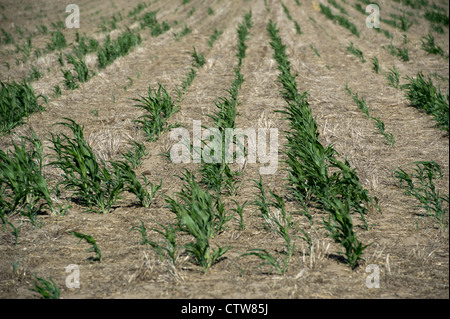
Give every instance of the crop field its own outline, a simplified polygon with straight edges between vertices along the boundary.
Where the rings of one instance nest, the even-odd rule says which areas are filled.
[[[65,1],[0,1],[0,298],[92,298],[211,299],[449,298],[449,2],[444,0],[180,0],[78,1],[69,6]]]

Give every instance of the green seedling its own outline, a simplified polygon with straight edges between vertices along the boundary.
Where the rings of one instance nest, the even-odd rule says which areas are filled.
[[[29,289],[38,293],[45,299],[59,299],[60,297],[60,290],[55,283],[52,278],[48,278],[51,280],[49,281],[39,277],[35,274],[34,273],[36,280],[34,280],[34,289]]]
[[[345,252],[339,252],[345,256],[345,261],[353,270],[358,266],[360,261],[363,260],[362,255],[364,251],[370,245],[363,245],[357,238],[357,236],[353,229],[353,224],[351,216],[351,209],[350,198],[343,202],[336,198],[329,199],[323,198],[322,203],[324,208],[329,214],[327,219],[323,218],[324,227],[329,231],[329,236],[337,243],[345,249]]]
[[[141,243],[150,245],[154,249],[155,249],[162,260],[166,257],[165,254],[169,257],[175,267],[179,248],[176,242],[176,237],[177,229],[170,225],[166,226],[162,224],[157,223],[163,230],[155,228],[151,228],[151,230],[159,234],[164,238],[164,242],[155,242],[148,239],[147,230],[143,222],[141,220],[141,225],[133,226],[129,231],[137,231],[141,234],[142,238]]]
[[[12,229],[11,234],[14,238],[14,244],[17,245],[18,243],[18,239],[19,231],[21,226],[16,227],[14,224],[9,221],[8,220],[6,214],[6,205],[2,207],[0,207],[0,221],[3,226],[4,231],[7,231],[8,226]],[[0,198],[0,204],[4,205],[4,204]]]
[[[178,109],[169,94],[161,84],[159,84],[158,89],[154,89],[148,88],[148,96],[146,97],[141,96],[139,99],[132,99],[140,104],[134,105],[147,111],[148,113],[141,116],[135,122],[139,123],[144,131],[147,135],[148,141],[154,141],[163,133],[173,127],[168,125],[168,121],[171,116],[176,113]]]
[[[48,30],[47,26],[46,26],[43,24],[39,25],[41,26],[36,26],[36,28],[40,34],[45,35],[47,34]]]
[[[140,3],[132,10],[128,12],[128,17],[134,17],[136,16],[148,6],[146,3],[142,2],[143,3]]]
[[[67,43],[64,35],[60,30],[56,30],[58,31],[52,32],[52,36],[51,43],[50,42],[47,46],[48,50],[52,51],[56,50],[60,50],[66,47],[67,45]]]
[[[97,53],[99,68],[102,69],[110,64],[119,57],[127,55],[133,48],[141,43],[141,38],[140,33],[136,33],[129,29],[127,29],[114,41],[111,40],[109,34],[107,37],[105,42],[103,46],[99,48]]]
[[[426,79],[420,71],[415,78],[407,77],[408,83],[404,85],[405,93],[406,98],[410,101],[411,106],[415,107],[433,116],[434,120],[437,122],[436,127],[443,130],[449,131],[449,94],[444,95],[439,88],[436,88],[430,78]]]
[[[348,86],[349,85],[346,85],[346,89],[348,93],[352,96],[352,98],[355,102],[360,110],[365,114],[367,118],[370,118],[370,114],[369,109],[365,100],[364,99],[359,97],[358,93],[353,93]]]
[[[6,32],[2,27],[1,30],[3,36],[0,40],[0,43],[3,44],[13,44],[15,42],[13,36],[12,37],[11,33]]]
[[[137,169],[142,163],[142,158],[148,155],[148,151],[147,153],[144,143],[139,143],[135,141],[130,141],[133,145],[133,150],[127,150],[127,152],[123,153],[122,154],[123,158],[130,164],[133,169]]]
[[[136,174],[128,163],[124,161],[115,161],[110,163],[114,168],[117,176],[120,180],[123,185],[123,190],[131,193],[135,195],[138,200],[143,207],[148,208],[150,205],[157,191],[161,188],[162,184],[162,179],[160,185],[154,185],[148,181],[145,175],[142,175],[142,182],[138,179]],[[150,186],[151,192],[146,189]]]
[[[61,50],[58,55],[58,58],[57,58],[60,65],[60,66],[64,66],[65,65],[63,57]]]
[[[192,31],[193,30],[186,25],[185,25],[183,29],[180,31],[174,34],[174,37],[176,41],[178,41],[183,37],[191,33]]]
[[[92,236],[88,235],[78,232],[71,232],[73,233],[71,234],[80,239],[79,243],[83,240],[84,240],[89,244],[92,246],[86,251],[89,252],[93,252],[97,255],[94,257],[88,258],[93,261],[98,261],[100,264],[102,256],[99,248],[96,243],[95,239]]]
[[[290,13],[290,11],[281,1],[281,4],[286,15],[289,20],[293,22],[296,30],[297,34],[302,34],[301,28],[297,21],[294,20]]]
[[[40,97],[45,98],[41,94],[36,96],[33,88],[29,82],[18,83],[13,81],[5,83],[0,80],[0,135],[8,133],[15,127],[23,123],[23,118],[27,117],[33,113],[45,110],[45,108],[40,105],[38,101]]]
[[[212,48],[215,42],[223,33],[223,31],[219,31],[216,29],[215,29],[213,34],[210,37],[208,41],[208,44],[210,48]]]
[[[56,135],[52,133],[50,142],[54,145],[50,148],[56,153],[53,156],[55,160],[49,164],[60,168],[63,172],[63,180],[59,182],[57,186],[63,185],[65,189],[73,191],[75,196],[80,203],[88,207],[88,211],[102,213],[108,213],[119,198],[120,193],[124,191],[124,182],[111,171],[103,160],[98,160],[92,149],[87,143],[84,138],[83,127],[79,125],[74,121],[67,118],[63,118],[68,122],[57,123],[54,125],[62,125],[68,128],[72,131],[74,137],[70,137],[62,133]]]
[[[269,191],[272,198],[270,202],[266,196],[266,193],[262,184],[261,176],[259,181],[254,181],[259,191],[258,197],[255,201],[254,204],[258,209],[264,221],[264,227],[273,232],[283,239],[284,243],[284,250],[281,259],[274,256],[265,249],[253,249],[241,256],[252,255],[256,256],[265,261],[260,267],[266,264],[272,265],[280,275],[284,275],[287,271],[288,265],[292,257],[295,250],[295,243],[293,242],[292,229],[295,225],[292,221],[292,213],[287,214],[285,207],[284,199],[278,195],[271,191]],[[303,231],[304,234],[307,234]]]
[[[83,36],[79,38],[77,42],[78,46],[73,48],[74,54],[81,59],[83,57],[89,53],[91,53],[95,52],[99,49],[99,45],[98,41],[92,38],[86,37],[88,36],[83,35]]]
[[[239,218],[239,226],[240,230],[245,230],[245,222],[243,213],[244,209],[247,204],[247,201],[246,201],[241,205],[239,205],[239,203],[237,201],[233,200],[234,204],[235,202],[236,208],[231,210],[238,214]]]
[[[78,58],[72,55],[67,55],[66,57],[69,64],[71,64],[74,66],[73,70],[76,74],[75,80],[76,78],[78,81],[83,83],[88,81],[91,77],[89,74],[89,71],[85,63],[82,58]],[[72,79],[73,81],[73,76]]]
[[[223,227],[225,221],[231,219],[231,217],[224,217],[220,211],[223,207],[220,198],[215,198],[208,193],[202,190],[192,174],[186,171],[181,178],[184,182],[181,192],[175,194],[175,198],[167,197],[166,201],[170,209],[176,216],[179,230],[187,233],[194,238],[194,242],[188,243],[184,247],[188,253],[193,258],[193,262],[203,267],[205,272],[226,253],[229,247],[218,247],[214,250],[210,245],[210,239],[214,237]]]
[[[431,54],[435,54],[439,55],[444,56],[444,52],[442,48],[437,45],[436,45],[434,37],[431,33],[428,33],[427,37],[424,37],[422,40],[422,48],[427,52]]]
[[[310,47],[318,57],[321,57],[319,53],[315,47],[311,44]]]
[[[21,141],[20,145],[13,143],[14,151],[5,152],[0,149],[0,203],[3,208],[3,214],[10,214],[17,210],[31,218],[35,218],[34,215],[43,207],[47,206],[53,214],[54,210],[53,205],[47,183],[43,176],[43,167],[44,159],[42,142],[32,132],[32,137],[21,137]],[[28,151],[25,142],[31,143],[31,147]]]
[[[190,17],[195,13],[196,9],[194,6],[192,9],[191,7],[191,9],[188,13],[187,17],[189,18]]]
[[[55,97],[60,97],[62,94],[61,87],[59,85],[55,85],[53,88],[53,92],[55,92]]]
[[[346,11],[344,7],[343,7],[338,3],[334,0],[328,0],[328,4],[329,3],[334,7],[339,10],[342,14],[349,16],[348,12]]]
[[[193,47],[192,58],[193,56],[194,61],[192,64],[193,66],[197,68],[201,68],[206,62],[206,60],[203,54],[198,54],[195,47]]]
[[[408,51],[409,52],[408,48],[397,48],[397,53],[396,55],[402,60],[406,62],[410,60]]]
[[[397,48],[390,44],[387,49],[388,49],[391,55],[398,57],[402,60],[406,62],[409,61],[409,52],[408,48]]]
[[[389,133],[385,131],[385,124],[379,119],[371,116],[366,101],[362,98],[359,97],[358,93],[354,93],[349,89],[348,85],[346,85],[346,89],[349,94],[350,94],[360,110],[365,114],[368,119],[373,119],[375,122],[376,126],[382,135],[383,135],[390,146],[393,146],[395,142],[392,133]]]
[[[364,216],[367,212],[374,199],[369,197],[367,192],[360,183],[356,173],[350,167],[349,161],[341,162],[335,158],[336,152],[331,145],[323,146],[320,142],[317,126],[307,100],[307,93],[300,94],[297,89],[295,78],[290,69],[290,65],[286,53],[286,47],[282,42],[275,24],[271,20],[266,28],[272,40],[270,44],[274,51],[274,58],[277,62],[280,73],[279,80],[283,88],[281,94],[288,106],[278,112],[285,115],[291,129],[287,132],[286,161],[288,174],[289,188],[293,197],[305,207],[307,203],[313,204],[322,209],[328,211],[332,220],[341,213],[332,211],[334,209],[340,209],[347,201],[349,213],[358,213],[364,223],[364,226],[367,230],[367,224]],[[357,250],[358,244],[352,232],[346,231],[344,237],[336,237],[342,243],[350,241]],[[328,204],[327,200],[331,198],[339,199],[340,203]],[[346,227],[352,231],[354,225],[346,218],[347,223]],[[351,261],[352,267],[356,265],[356,261]],[[354,237],[346,239],[346,235]],[[333,175],[328,171],[334,171]]]
[[[445,11],[441,12],[436,11],[432,10],[428,10],[424,13],[424,17],[429,21],[433,23],[439,24],[443,25],[447,27],[449,26],[449,17],[446,13]]]
[[[378,58],[375,56],[373,57],[372,58],[372,68],[377,74],[381,73],[381,69]]]
[[[140,19],[141,20],[140,25],[142,29],[149,28],[150,28],[152,37],[156,37],[166,32],[171,28],[169,24],[168,23],[164,21],[162,24],[158,22],[156,17],[157,13],[157,11],[152,11],[154,12],[149,12],[143,15]]]
[[[346,18],[346,17],[338,15],[334,15],[329,7],[322,4],[319,4],[321,12],[328,18],[333,21],[337,21],[339,25],[343,27],[348,29],[351,33],[358,37],[359,37],[359,33],[355,25]]]
[[[61,69],[61,71],[63,74],[64,78],[64,82],[66,86],[66,88],[70,90],[74,90],[78,88],[79,86],[77,82],[76,84],[76,79],[73,74],[71,70],[65,70]]]
[[[64,29],[65,25],[63,21],[60,20],[56,22],[52,22],[51,25],[53,29],[58,30]]]
[[[31,81],[35,81],[43,77],[40,71],[34,66],[32,66],[31,69],[29,77],[30,82]]]
[[[392,69],[389,69],[389,71],[386,75],[387,80],[389,85],[395,88],[400,89],[400,76],[395,66],[394,65]]]
[[[360,49],[355,47],[353,44],[353,42],[352,41],[348,47],[347,46],[347,51],[348,51],[357,57],[361,60],[361,62],[365,63],[366,61],[364,57],[363,53]]]
[[[386,132],[385,127],[385,125],[383,121],[377,118],[373,117],[371,117],[375,122],[376,126],[380,132],[385,138],[387,143],[391,146],[394,146],[395,142],[394,138],[392,133],[388,132]]]
[[[434,184],[434,180],[438,178],[442,179],[443,175],[440,167],[435,161],[421,161],[413,163],[415,166],[412,173],[408,174],[405,170],[398,168],[395,172],[395,177],[399,180],[401,187],[405,189],[407,195],[415,197],[420,203],[419,207],[425,209],[426,213],[424,216],[428,216],[433,218],[438,221],[441,229],[447,228],[449,223],[447,217],[449,210],[449,195],[441,195]]]

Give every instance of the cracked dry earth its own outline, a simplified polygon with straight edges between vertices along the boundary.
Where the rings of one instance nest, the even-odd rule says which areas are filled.
[[[130,146],[129,139],[144,143],[148,153],[136,173],[144,173],[151,183],[163,183],[148,209],[133,204],[133,196],[125,194],[108,214],[88,213],[68,196],[54,200],[71,206],[63,215],[39,214],[36,228],[18,214],[10,216],[10,221],[20,227],[17,244],[9,229],[0,231],[0,297],[5,298],[39,298],[32,290],[34,274],[47,279],[52,278],[61,291],[61,298],[413,298],[449,298],[449,232],[431,218],[425,218],[415,199],[406,195],[392,174],[399,167],[406,168],[411,162],[433,160],[440,165],[444,177],[435,184],[444,195],[449,193],[449,135],[434,127],[432,117],[410,106],[403,91],[388,85],[385,74],[395,65],[401,77],[401,85],[421,71],[448,93],[448,25],[443,27],[444,34],[435,34],[436,43],[443,47],[447,57],[427,54],[421,47],[421,39],[428,34],[430,23],[422,16],[427,8],[413,9],[398,2],[379,0],[382,17],[408,12],[413,23],[407,32],[387,24],[381,26],[393,35],[392,39],[365,26],[366,16],[355,9],[356,0],[337,1],[360,32],[359,38],[320,12],[319,4],[328,5],[335,14],[342,14],[326,1],[267,0],[192,0],[184,5],[182,0],[148,1],[136,19],[127,14],[142,1],[79,0],[81,27],[77,31],[103,42],[108,34],[113,38],[127,28],[139,29],[139,16],[157,10],[157,21],[167,21],[172,29],[154,38],[148,29],[140,30],[142,43],[104,69],[98,69],[96,52],[85,55],[86,64],[96,75],[73,91],[65,88],[57,53],[50,52],[24,60],[13,44],[1,44],[0,80],[19,81],[27,77],[32,66],[36,66],[44,76],[32,83],[36,93],[50,97],[44,111],[32,115],[10,133],[0,137],[0,147],[6,151],[22,135],[29,135],[32,129],[43,141],[45,154],[50,154],[50,132],[67,132],[60,126],[51,126],[67,116],[84,126],[85,136],[97,155],[107,160],[117,159]],[[239,91],[236,128],[277,128],[279,132],[278,168],[275,174],[262,175],[265,187],[283,195],[288,194],[283,150],[288,123],[280,112],[286,105],[280,93],[279,73],[266,28],[271,19],[278,26],[300,92],[306,92],[323,144],[333,144],[342,158],[346,157],[370,195],[378,198],[382,214],[374,210],[367,215],[368,231],[356,226],[358,239],[369,246],[364,252],[364,261],[354,271],[337,256],[340,249],[323,228],[322,218],[327,213],[311,209],[312,224],[301,214],[294,214],[293,221],[310,235],[314,243],[314,252],[310,251],[298,232],[294,234],[296,249],[285,274],[281,275],[254,256],[241,256],[250,249],[262,248],[282,258],[283,241],[265,228],[256,207],[251,204],[258,194],[253,181],[259,178],[259,169],[263,164],[231,165],[232,169],[241,172],[237,194],[222,197],[228,210],[248,200],[243,212],[245,229],[240,229],[237,217],[230,221],[227,228],[212,239],[212,246],[231,246],[226,254],[206,272],[181,251],[174,267],[169,259],[162,260],[151,246],[141,244],[141,234],[129,230],[142,222],[147,227],[149,239],[157,241],[162,238],[150,228],[175,222],[174,215],[166,205],[165,198],[181,190],[182,182],[178,176],[187,168],[197,175],[199,164],[175,164],[162,155],[175,143],[167,132],[151,143],[134,121],[144,112],[133,101],[161,83],[175,100],[179,86],[192,68],[192,46],[207,59],[179,103],[179,111],[169,120],[192,130],[194,120],[208,126],[218,98],[225,96],[232,83],[237,62],[237,26],[251,10],[253,23],[247,42],[247,50],[241,69],[245,81]],[[66,20],[65,3],[58,1],[6,1],[2,2],[0,26],[19,40],[18,27],[27,35],[34,32],[33,49],[45,48],[51,36],[36,33],[36,26]],[[372,115],[382,120],[396,140],[392,148],[346,92],[346,85],[365,99]],[[71,235],[75,231],[91,235],[102,252],[101,263],[92,260],[88,245]],[[73,264],[80,268],[80,288],[66,288],[66,267]],[[406,63],[385,49],[392,43],[395,47],[408,46],[410,59]],[[377,265],[380,287],[369,289],[366,282],[371,272],[369,265]],[[62,51],[69,54],[75,41],[75,29],[62,28],[69,45]],[[368,62],[363,63],[346,49],[351,42],[363,52]],[[51,166],[44,169],[47,180],[57,181],[62,173]],[[116,27],[103,30],[100,23],[120,14]],[[370,60],[374,55],[380,60],[381,74],[374,73]],[[215,29],[224,31],[211,48],[208,43]],[[291,17],[300,25],[302,33],[297,34],[293,21],[288,18],[282,4],[288,8]],[[428,1],[444,9],[448,17],[448,1]],[[294,213],[301,209],[298,203],[287,201],[287,208]],[[178,39],[174,36],[186,26],[193,31]],[[54,85],[62,87],[62,96],[54,96]],[[183,245],[193,239],[180,236]]]

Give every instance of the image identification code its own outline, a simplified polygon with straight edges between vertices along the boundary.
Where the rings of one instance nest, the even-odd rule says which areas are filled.
[[[236,303],[230,304],[226,304],[226,306],[221,308],[215,306],[207,305],[209,306],[195,305],[190,303],[181,307],[181,314],[208,314],[209,316],[213,316],[215,312],[218,312],[230,314],[253,314],[268,315],[268,304],[251,304],[253,303],[245,304]]]

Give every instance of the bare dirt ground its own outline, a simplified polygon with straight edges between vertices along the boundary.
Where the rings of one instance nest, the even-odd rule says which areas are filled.
[[[302,34],[298,34],[278,0],[193,0],[183,5],[181,0],[150,1],[142,13],[158,10],[158,21],[169,21],[173,29],[157,37],[151,37],[148,30],[141,30],[142,44],[101,71],[97,70],[96,53],[86,55],[87,66],[98,73],[76,90],[65,89],[56,52],[24,60],[13,44],[1,45],[0,79],[19,81],[27,76],[32,65],[42,70],[43,77],[32,84],[36,92],[50,96],[45,111],[31,116],[10,134],[0,138],[0,147],[5,150],[21,135],[29,135],[32,129],[43,140],[48,154],[50,132],[61,132],[61,126],[51,126],[68,116],[85,127],[85,135],[98,154],[108,160],[116,158],[130,146],[129,138],[144,142],[145,137],[133,120],[143,114],[132,99],[146,94],[148,88],[161,83],[173,96],[191,67],[192,46],[205,55],[206,61],[180,103],[180,111],[170,120],[191,130],[194,119],[207,126],[217,98],[225,95],[232,82],[236,65],[237,26],[251,9],[253,22],[241,71],[245,80],[239,92],[237,128],[273,127],[279,129],[279,164],[276,174],[263,176],[264,186],[281,194],[286,193],[282,146],[286,141],[282,133],[288,126],[282,115],[274,111],[285,108],[277,78],[278,72],[266,28],[270,19],[277,24],[301,92],[306,91],[324,143],[333,143],[341,156],[346,156],[370,195],[378,197],[382,215],[373,210],[367,217],[369,230],[357,229],[358,239],[365,243],[374,243],[364,251],[365,261],[353,271],[336,257],[340,247],[329,238],[321,223],[323,212],[314,212],[312,226],[299,214],[294,220],[311,235],[315,244],[315,254],[306,253],[306,245],[300,238],[296,239],[296,250],[285,275],[281,276],[253,256],[240,256],[250,249],[263,248],[273,253],[281,251],[282,242],[272,233],[264,229],[256,208],[249,204],[244,209],[245,230],[239,229],[237,220],[230,221],[228,229],[213,238],[213,244],[231,247],[221,260],[204,273],[200,266],[190,263],[185,254],[180,255],[176,267],[168,260],[161,260],[150,246],[140,244],[140,234],[129,230],[142,222],[150,229],[158,223],[172,224],[174,216],[166,206],[164,196],[171,196],[181,188],[182,183],[178,177],[186,168],[196,172],[198,164],[174,164],[160,154],[169,150],[173,142],[168,131],[153,143],[145,142],[149,154],[136,172],[145,174],[152,183],[163,183],[149,209],[132,205],[132,196],[127,196],[107,214],[84,213],[85,208],[67,200],[71,207],[65,215],[38,215],[39,227],[34,227],[21,216],[11,216],[11,221],[21,226],[17,245],[9,231],[0,230],[0,298],[38,298],[38,294],[32,292],[34,273],[43,278],[52,278],[60,289],[62,298],[286,298],[449,298],[449,231],[441,229],[435,220],[423,217],[415,199],[406,195],[393,176],[393,171],[416,161],[433,160],[440,164],[444,177],[436,183],[443,194],[449,194],[449,135],[435,128],[431,117],[409,106],[402,90],[388,86],[385,74],[394,64],[401,76],[401,84],[421,71],[426,75],[439,74],[432,79],[447,93],[449,85],[448,26],[444,26],[444,34],[433,33],[438,44],[444,49],[446,57],[430,55],[421,48],[421,40],[430,31],[430,23],[422,16],[426,9],[414,10],[397,2],[379,1],[382,17],[412,11],[414,24],[405,32],[386,24],[381,26],[393,34],[393,40],[365,26],[366,17],[354,8],[355,0],[338,1],[346,10],[361,34],[359,38],[320,13],[319,1],[283,1],[301,27]],[[113,37],[126,27],[135,28],[139,25],[127,14],[142,1],[98,1],[77,1],[81,14],[81,28],[77,30],[103,42],[109,32]],[[36,31],[36,26],[66,20],[65,3],[60,1],[16,1],[2,0],[0,27],[20,38],[16,27],[21,28],[26,35]],[[232,167],[243,172],[237,196],[223,198],[230,209],[234,200],[240,203],[251,202],[258,196],[252,180],[259,178],[258,171],[262,163]],[[372,115],[382,120],[395,139],[394,147],[389,146],[371,121],[366,118],[346,91],[346,86],[366,99]],[[103,253],[101,263],[90,260],[89,246],[72,235],[73,231],[92,235]],[[72,264],[79,265],[81,288],[66,288],[66,267]],[[380,268],[380,287],[368,289],[366,267],[373,264]],[[408,46],[410,60],[405,62],[390,54],[386,48],[391,42],[395,47]],[[114,30],[101,31],[101,17],[108,19],[120,13],[123,17]],[[368,62],[363,63],[346,50],[351,41],[362,50]],[[50,35],[33,36],[33,48],[45,48]],[[224,31],[211,49],[207,44],[214,28]],[[370,59],[377,55],[383,72],[377,75],[372,69]],[[69,44],[74,42],[76,29],[62,29]],[[48,166],[45,171],[47,179],[57,179],[60,172]],[[174,37],[187,24],[193,31],[176,41]],[[447,15],[449,9],[447,1],[429,1],[444,8]],[[55,85],[61,85],[62,95],[56,98],[52,92]],[[160,240],[159,234],[149,231],[149,239]],[[300,209],[291,201],[288,207],[293,211]]]

